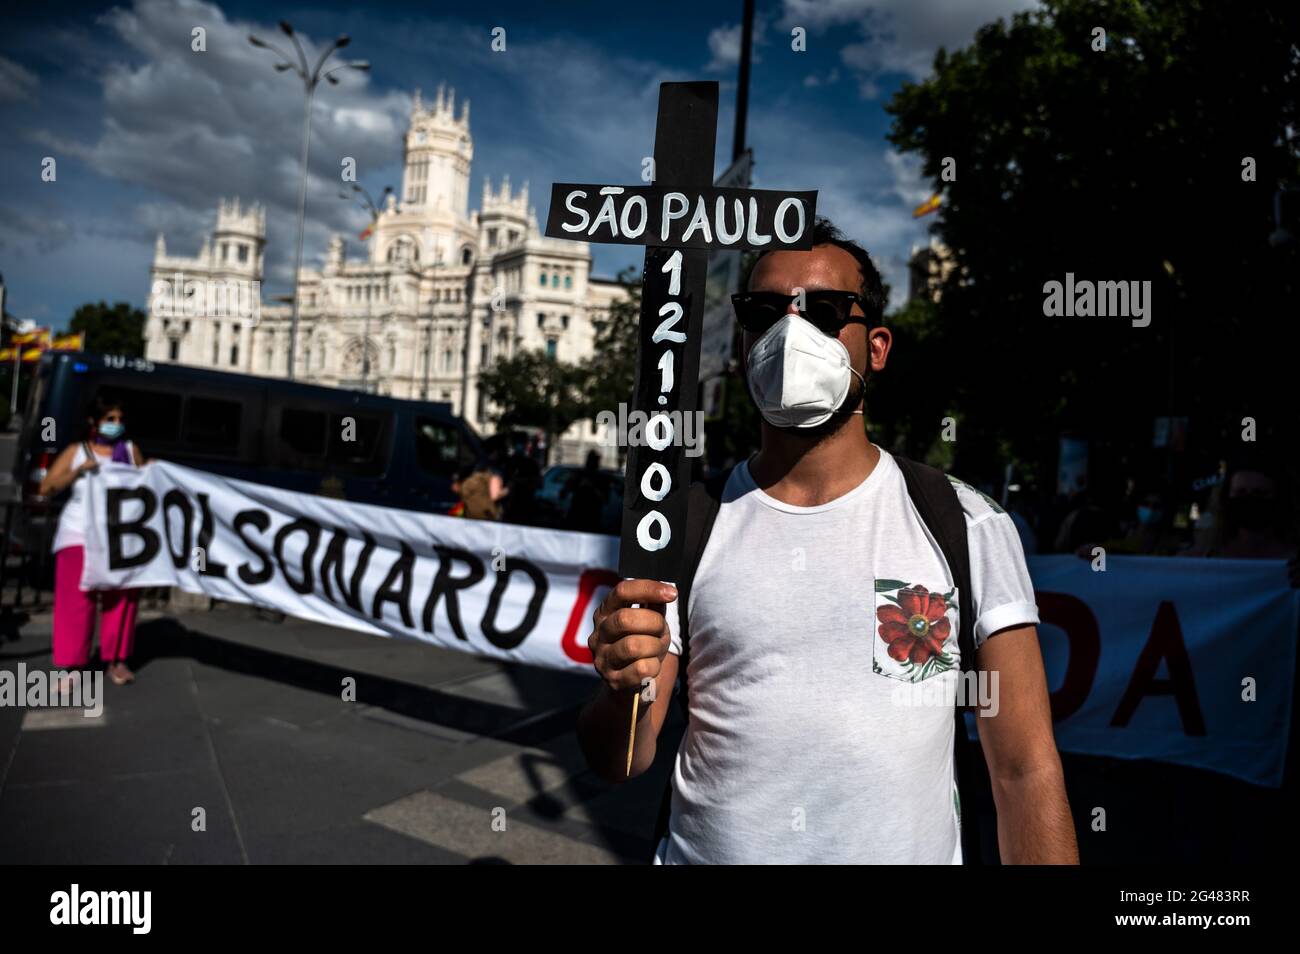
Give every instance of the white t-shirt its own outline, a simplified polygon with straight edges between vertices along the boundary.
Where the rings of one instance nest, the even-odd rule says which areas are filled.
[[[757,488],[745,463],[734,468],[690,594],[689,724],[675,761],[671,821],[655,860],[666,863],[960,863],[961,855],[953,760],[954,706],[959,671],[957,592],[940,549],[923,524],[893,457],[882,450],[878,464],[860,486],[823,506],[799,507],[780,502]],[[1000,629],[1039,622],[1016,526],[1001,508],[966,484],[954,481],[967,524],[977,645]],[[672,653],[682,652],[676,607],[669,605]]]
[[[51,551],[55,553],[65,548],[75,546],[84,546],[85,539],[86,485],[85,475],[81,475],[74,480],[70,488],[69,496],[60,513]],[[83,442],[78,444],[70,465],[73,472],[88,459],[86,455],[86,444]],[[133,443],[127,440],[127,451],[133,461],[135,460]],[[110,456],[101,456],[97,458],[101,464],[111,461]]]

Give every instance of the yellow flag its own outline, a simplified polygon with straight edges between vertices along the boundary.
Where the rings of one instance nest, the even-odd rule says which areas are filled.
[[[21,345],[39,343],[48,343],[50,338],[50,329],[46,328],[41,328],[21,334],[15,334],[11,340],[11,344]]]
[[[941,207],[942,203],[942,193],[936,193],[923,203],[915,208],[912,213],[913,218],[918,218],[935,211]]]

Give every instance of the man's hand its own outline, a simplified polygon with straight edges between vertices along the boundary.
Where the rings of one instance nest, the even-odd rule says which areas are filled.
[[[639,579],[619,582],[593,614],[593,630],[588,641],[595,669],[602,679],[601,689],[579,716],[578,737],[589,764],[603,779],[616,783],[641,774],[654,763],[658,735],[666,718],[678,672],[678,657],[669,653],[670,633],[665,614],[667,603],[678,597],[674,587],[651,580]],[[647,680],[654,691],[647,705],[638,706],[633,760],[630,773],[625,766],[633,697],[642,692]]]
[[[670,634],[665,615],[665,604],[676,597],[676,590],[669,585],[646,579],[624,580],[613,588],[593,614],[593,631],[588,641],[595,668],[610,690],[641,690],[645,679],[657,679],[670,646]]]

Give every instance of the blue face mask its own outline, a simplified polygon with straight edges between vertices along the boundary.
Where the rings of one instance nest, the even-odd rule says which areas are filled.
[[[111,441],[115,441],[123,435],[125,430],[125,425],[120,422],[107,422],[99,425],[98,430],[99,435],[105,439]]]
[[[1140,524],[1149,525],[1158,522],[1162,514],[1160,510],[1147,506],[1139,506],[1137,509],[1137,517]]]

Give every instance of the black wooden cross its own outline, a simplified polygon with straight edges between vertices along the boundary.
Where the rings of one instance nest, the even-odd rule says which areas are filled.
[[[638,410],[648,419],[641,441],[631,442],[627,463],[619,567],[619,576],[677,583],[682,564],[690,460],[682,445],[682,422],[698,408],[697,386],[708,255],[710,249],[810,248],[817,192],[782,192],[714,187],[712,183],[718,104],[717,82],[661,83],[654,152],[655,179],[653,185],[613,186],[554,183],[545,235],[556,238],[647,245],[644,262],[637,374],[629,418]]]

